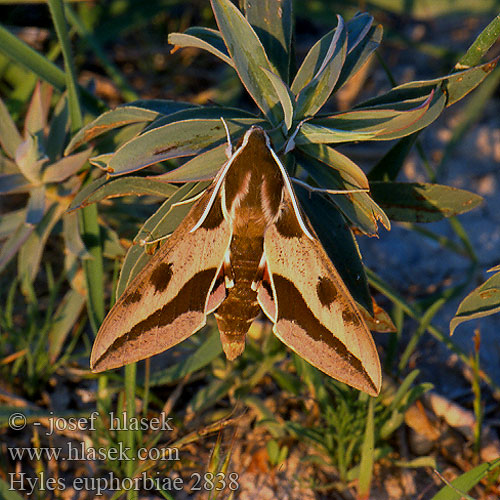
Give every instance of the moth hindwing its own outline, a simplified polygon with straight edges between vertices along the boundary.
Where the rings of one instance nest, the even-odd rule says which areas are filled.
[[[261,309],[274,324],[273,332],[290,348],[326,374],[372,395],[378,394],[381,383],[380,363],[374,342],[353,299],[299,206],[288,175],[270,144],[268,136],[261,128],[251,127],[210,186],[167,241],[133,280],[106,317],[98,333],[91,355],[91,368],[95,372],[118,367],[159,353],[177,344],[204,326],[207,314],[214,312],[220,332],[222,345],[228,359],[234,359],[244,351],[246,333]]]

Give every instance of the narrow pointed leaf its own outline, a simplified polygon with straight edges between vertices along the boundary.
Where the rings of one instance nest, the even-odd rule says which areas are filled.
[[[18,257],[18,270],[19,276],[25,277],[32,281],[38,272],[44,248],[47,240],[54,226],[58,221],[66,210],[66,206],[54,203],[45,213],[41,221],[36,226],[35,231],[32,232],[20,249]]]
[[[220,141],[225,141],[226,133],[221,120],[199,120],[193,119],[173,123],[148,131],[130,141],[117,150],[108,163],[108,172],[113,176],[132,172],[167,159],[196,155],[215,145]],[[240,133],[259,121],[254,119],[242,119],[240,120],[228,120],[227,124],[231,134]]]
[[[223,37],[229,53],[235,64],[236,69],[241,80],[247,90],[266,117],[275,125],[279,124],[283,118],[278,97],[271,82],[263,73],[261,67],[273,72],[275,71],[270,63],[261,42],[248,22],[230,0],[211,0],[212,6],[219,29]]]
[[[75,210],[106,199],[130,195],[148,195],[166,197],[171,196],[178,188],[167,183],[147,178],[130,176],[121,178],[108,178],[104,176],[91,182],[84,186],[73,200],[68,210]]]
[[[369,185],[368,180],[360,167],[347,157],[338,151],[324,144],[309,144],[300,146],[299,149],[306,154],[313,157],[338,171],[339,174],[346,182],[351,183],[353,187],[356,187],[368,189]]]
[[[44,215],[45,211],[46,197],[46,190],[45,186],[41,185],[33,188],[30,192],[30,196],[28,201],[26,213],[26,224],[37,225],[42,219]]]
[[[65,342],[72,329],[82,312],[85,304],[85,297],[71,288],[64,296],[58,306],[54,316],[54,322],[48,333],[48,353],[50,362],[55,363],[59,357]]]
[[[0,174],[0,194],[6,194],[23,193],[29,191],[33,185],[21,174]]]
[[[95,138],[116,128],[135,123],[150,122],[162,115],[172,114],[179,111],[197,106],[192,104],[173,101],[138,101],[120,106],[104,113],[78,131],[65,150],[66,155],[73,151],[81,145]],[[151,107],[147,107],[149,102]]]
[[[259,38],[271,63],[277,70],[278,74],[286,84],[289,80],[289,71],[293,22],[292,13],[292,0],[260,0],[256,2],[249,0],[245,0],[245,16]]]
[[[164,174],[149,178],[165,182],[190,182],[213,179],[222,166],[227,160],[226,152],[227,144],[222,144],[196,156],[179,167]]]
[[[467,493],[470,489],[476,485],[490,472],[500,467],[500,458],[492,461],[483,463],[468,471],[451,481],[451,486],[447,485],[442,488],[437,494],[433,496],[431,500],[461,500],[463,497],[462,492]]]
[[[469,293],[460,304],[454,317],[450,323],[450,334],[453,334],[455,330],[461,323],[493,314],[500,311],[500,273],[497,273],[492,276],[484,283]]]
[[[33,135],[43,133],[45,127],[47,123],[47,121],[52,93],[52,87],[39,81],[37,83],[29,104],[25,120],[24,129],[25,135]]]
[[[283,112],[284,118],[284,122],[286,126],[287,132],[291,127],[294,114],[294,109],[293,102],[294,98],[291,91],[283,80],[279,77],[273,73],[263,68],[264,74],[268,77],[272,84],[279,98]]]
[[[355,130],[351,131],[336,129],[315,124],[311,122],[306,122],[301,126],[299,131],[296,136],[295,141],[297,145],[313,143],[327,143],[332,144],[337,143],[357,141],[363,141],[372,140],[376,136],[376,132],[359,132]]]
[[[17,227],[17,229],[10,236],[7,241],[3,242],[0,251],[0,273],[4,270],[9,261],[14,257],[33,231],[35,230],[35,226],[27,224],[24,222]]]
[[[24,223],[26,214],[26,209],[25,208],[2,214],[0,217],[0,240],[4,240],[10,236],[20,225]]]
[[[10,158],[14,158],[17,149],[22,142],[22,138],[17,129],[2,99],[0,99],[0,146]]]
[[[390,227],[390,222],[383,210],[375,203],[368,193],[349,193],[344,195],[342,194],[330,195],[329,197],[350,222],[362,232],[370,236],[375,236],[378,231],[377,222],[380,221],[388,230]],[[297,161],[300,166],[306,170],[319,187],[323,188],[343,190],[349,189],[350,185],[345,185],[339,173],[321,162],[311,157],[296,154]]]
[[[48,166],[44,168],[42,179],[43,183],[56,183],[61,182],[75,174],[83,167],[92,153],[92,149],[91,148],[69,156],[64,157]]]
[[[395,87],[385,94],[375,97],[363,102],[356,106],[366,108],[384,104],[388,104],[429,95],[432,90],[441,84],[444,91],[447,97],[445,106],[449,106],[461,99],[481,83],[495,67],[500,57],[500,56],[491,61],[465,70],[456,72],[446,76],[430,80],[411,82]]]
[[[413,129],[416,124],[423,119],[428,112],[434,95],[434,90],[431,93],[423,103],[411,109],[406,109],[398,110],[396,105],[392,108],[382,109],[381,108],[364,110],[356,110],[315,119],[312,123],[329,128],[349,131],[370,132],[375,136],[370,140],[383,140],[392,139],[406,135],[408,130]]]
[[[301,204],[312,224],[322,244],[356,301],[363,305],[366,310],[372,312],[372,302],[358,246],[352,233],[341,214],[333,204],[321,195],[311,194],[302,187],[297,187],[296,191]]]
[[[77,212],[71,212],[69,213],[65,213],[62,218],[63,226],[63,236],[65,244],[65,249],[79,259],[87,259],[91,257],[85,246],[81,237],[79,229],[78,216]]]
[[[383,33],[382,25],[377,25],[369,29],[366,35],[356,45],[353,49],[349,51],[347,55],[339,77],[335,87],[334,92],[341,88],[349,79],[355,75],[368,60],[373,53],[378,47],[382,39]]]
[[[66,93],[62,96],[56,105],[50,124],[46,147],[46,151],[49,158],[53,161],[60,157],[63,153],[64,147],[67,141],[67,137],[69,133],[69,111]]]
[[[306,116],[314,116],[329,98],[334,88],[345,60],[347,49],[347,39],[344,22],[341,16],[338,16],[338,25],[331,38],[330,43],[323,60],[319,61],[321,64],[308,83],[299,91],[296,99],[295,114],[295,118],[300,120]]]
[[[43,166],[48,160],[48,158],[43,150],[42,145],[37,135],[33,136],[29,135],[27,137],[16,150],[15,159],[17,165],[22,174],[33,184],[37,184],[41,182],[41,173]]]
[[[202,49],[211,53],[230,66],[234,68],[234,63],[228,53],[220,32],[212,29],[201,27],[188,28],[185,33],[171,33],[168,37],[168,42],[176,47],[184,48],[189,47]]]
[[[500,37],[500,14],[498,14],[479,35],[468,50],[460,60],[455,67],[458,70],[477,65],[481,59]]]
[[[371,189],[373,198],[392,220],[408,222],[433,222],[469,211],[479,205],[483,201],[482,197],[471,192],[453,187],[435,184],[417,183],[382,182],[371,182]]]
[[[358,13],[351,19],[346,23],[346,27],[348,36],[348,54],[352,52],[365,38],[370,30],[374,17],[365,12],[363,13]]]

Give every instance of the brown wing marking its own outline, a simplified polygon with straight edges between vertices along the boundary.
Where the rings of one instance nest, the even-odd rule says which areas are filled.
[[[290,201],[289,194],[285,193],[284,206],[276,223],[267,229],[264,240],[264,247],[277,311],[274,332],[282,341],[313,365],[332,377],[373,395],[378,395],[381,383],[381,369],[374,341],[345,285],[318,240],[309,238],[302,232]]]
[[[214,188],[213,184],[193,207],[173,234],[132,281],[105,319],[98,333],[91,355],[91,367],[93,371],[101,371],[122,366],[128,363],[140,360],[163,351],[177,344],[205,325],[208,299],[220,269],[231,238],[231,230],[222,213],[220,194],[216,197],[208,214],[199,228],[190,232],[202,215]]]

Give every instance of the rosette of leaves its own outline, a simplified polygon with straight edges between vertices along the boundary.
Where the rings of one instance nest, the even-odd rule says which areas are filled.
[[[3,212],[0,216],[0,240],[4,240],[0,251],[0,272],[4,271],[8,263],[17,256],[17,273],[21,288],[29,303],[37,309],[33,283],[39,271],[46,243],[53,234],[61,235],[64,244],[66,276],[72,286],[63,297],[57,299],[58,308],[53,315],[53,322],[47,333],[49,364],[54,362],[61,350],[65,339],[82,311],[85,301],[83,288],[78,283],[79,259],[87,255],[79,233],[77,214],[67,212],[69,205],[82,183],[82,177],[77,175],[87,161],[91,153],[89,148],[65,157],[62,152],[69,137],[69,121],[66,95],[62,96],[56,105],[53,114],[49,119],[53,88],[46,84],[38,83],[29,102],[22,132],[18,131],[4,103],[0,100],[0,194]],[[20,341],[27,341],[23,336],[19,336]],[[48,291],[54,292],[57,286]]]
[[[108,173],[87,186],[75,199],[73,208],[113,196],[164,192],[169,198],[143,226],[136,240],[154,240],[170,233],[189,209],[191,201],[215,175],[226,159],[226,135],[221,118],[226,122],[234,144],[252,124],[266,129],[292,177],[298,180],[297,193],[323,244],[357,301],[371,313],[372,305],[360,256],[352,232],[352,228],[365,235],[376,236],[378,221],[389,230],[391,220],[418,222],[433,221],[469,210],[480,202],[480,197],[468,192],[434,184],[396,183],[399,164],[392,160],[413,142],[407,140],[435,120],[445,108],[458,101],[479,84],[495,68],[496,61],[464,68],[440,78],[403,84],[384,94],[358,104],[350,111],[322,114],[321,110],[330,97],[345,85],[367,61],[382,40],[382,26],[374,25],[372,16],[362,12],[346,22],[339,15],[337,25],[313,45],[296,71],[292,74],[292,2],[271,0],[244,3],[244,13],[228,0],[210,0],[219,30],[197,27],[169,35],[169,42],[178,47],[194,47],[206,50],[233,68],[256,105],[255,114],[239,109],[165,101],[137,101],[117,108],[102,115],[82,129],[72,140],[67,153],[102,134],[124,125],[141,124],[139,133],[122,144],[116,151],[98,156],[90,161]],[[335,147],[341,144],[364,141],[386,141],[395,139],[406,141],[396,145],[368,176]],[[120,278],[118,293],[122,291],[147,258],[144,248],[136,245],[129,250]],[[188,158],[184,163],[156,176],[118,178],[157,163],[178,158]],[[366,190],[338,195],[329,190]],[[171,183],[183,183],[174,190]]]

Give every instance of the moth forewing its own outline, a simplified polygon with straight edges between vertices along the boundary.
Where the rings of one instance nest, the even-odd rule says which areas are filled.
[[[96,372],[119,367],[131,362],[137,361],[161,352],[177,344],[201,328],[206,323],[206,311],[210,301],[213,307],[224,298],[224,291],[213,289],[231,238],[231,229],[222,214],[220,196],[212,198],[213,184],[195,204],[172,235],[133,280],[106,317],[98,333],[91,354],[91,369]],[[190,231],[198,222],[209,204],[209,210],[202,223],[194,233]]]
[[[286,191],[283,206],[276,222],[266,230],[264,241],[264,248],[271,287],[271,291],[259,293],[259,301],[263,310],[275,314],[274,333],[287,345],[313,365],[330,376],[375,396],[381,389],[381,369],[374,341],[352,297],[316,236],[311,239],[304,234],[288,191]],[[274,298],[269,298],[271,292]],[[309,226],[307,218],[303,215]]]

